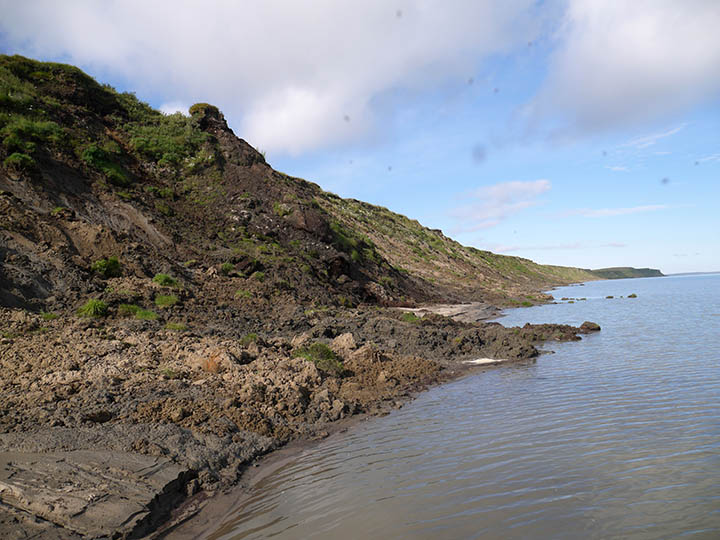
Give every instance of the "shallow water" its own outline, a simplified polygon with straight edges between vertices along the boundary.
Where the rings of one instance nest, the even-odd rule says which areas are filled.
[[[344,539],[379,538],[720,538],[720,274],[596,282],[552,291],[555,297],[587,297],[587,301],[514,310],[500,320],[505,326],[544,321],[578,325],[587,319],[601,324],[603,330],[578,342],[546,346],[555,351],[534,361],[490,368],[481,373],[428,391],[398,412],[363,424],[307,450],[258,483],[252,495],[208,536],[213,539],[290,538]],[[639,298],[604,298],[635,293]]]

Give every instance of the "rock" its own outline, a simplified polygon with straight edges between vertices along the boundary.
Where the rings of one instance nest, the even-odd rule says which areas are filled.
[[[329,393],[328,389],[325,388],[316,393],[314,397],[314,401],[317,402],[329,402]]]
[[[181,407],[172,412],[170,416],[170,419],[174,422],[179,422],[183,420],[187,415],[188,417],[188,412],[185,408]]]
[[[344,357],[357,348],[356,342],[352,333],[347,332],[340,335],[334,338],[329,347],[337,354]]]
[[[304,333],[297,335],[291,339],[291,346],[294,348],[299,348],[309,342],[312,336],[310,332],[304,332]]]
[[[592,332],[600,331],[601,329],[600,325],[596,323],[588,321],[584,321],[580,327],[580,331],[585,333]]]

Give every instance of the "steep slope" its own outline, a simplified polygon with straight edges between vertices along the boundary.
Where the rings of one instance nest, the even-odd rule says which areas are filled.
[[[537,288],[594,278],[582,270],[543,266],[516,257],[505,257],[462,246],[441,234],[385,209],[352,200],[344,200],[321,190],[317,185],[274,171],[257,151],[232,133],[219,110],[205,103],[191,107],[191,116],[163,115],[130,95],[102,86],[73,66],[37,62],[19,56],[0,58],[0,227],[0,304],[49,309],[76,307],[82,300],[105,289],[104,277],[92,269],[94,263],[117,256],[123,277],[147,278],[163,272],[181,280],[187,290],[187,302],[208,305],[228,304],[246,310],[262,311],[292,302],[350,306],[365,303],[412,305],[417,302],[486,299],[505,304],[535,301]]]

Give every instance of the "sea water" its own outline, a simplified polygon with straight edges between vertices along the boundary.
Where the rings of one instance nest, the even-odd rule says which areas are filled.
[[[586,299],[510,311],[499,322],[508,326],[545,322],[580,324],[587,319],[599,323],[603,330],[578,342],[548,344],[543,347],[554,352],[530,361],[498,366],[423,393],[413,402],[386,417],[370,420],[304,451],[255,485],[250,496],[207,536],[216,539],[277,538],[357,539],[576,538],[720,538],[720,274],[593,282],[554,290],[554,297]]]

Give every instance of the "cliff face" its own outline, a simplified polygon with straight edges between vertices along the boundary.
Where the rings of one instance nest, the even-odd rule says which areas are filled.
[[[76,307],[89,297],[107,296],[107,279],[120,276],[148,279],[162,272],[183,283],[189,304],[211,305],[226,304],[245,311],[291,303],[350,306],[359,304],[406,305],[427,301],[491,300],[504,305],[540,300],[530,292],[545,286],[595,278],[583,270],[543,266],[524,259],[501,256],[462,246],[437,231],[382,208],[338,197],[309,182],[274,171],[254,148],[232,133],[218,108],[204,103],[191,107],[190,116],[161,114],[130,95],[101,85],[73,66],[38,62],[17,56],[1,56],[0,67],[0,303],[46,310]],[[117,273],[103,275],[98,266],[114,256],[118,261]]]

